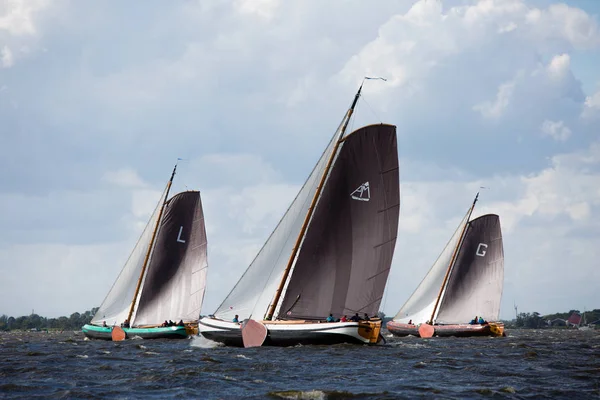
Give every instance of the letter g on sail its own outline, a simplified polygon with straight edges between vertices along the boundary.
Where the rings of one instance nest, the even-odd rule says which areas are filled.
[[[485,256],[488,246],[487,244],[483,243],[479,243],[479,244],[476,251],[476,255],[481,257]]]

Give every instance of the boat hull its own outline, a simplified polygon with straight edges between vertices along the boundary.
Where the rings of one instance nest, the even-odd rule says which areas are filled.
[[[381,320],[374,321],[321,323],[300,321],[259,321],[267,327],[267,336],[263,344],[267,346],[292,346],[300,344],[305,345],[328,345],[344,343],[365,344],[377,344],[381,338],[380,332],[381,326]],[[225,344],[227,346],[234,346],[243,347],[241,324],[210,318],[204,318],[199,321],[199,333],[207,339]]]
[[[392,320],[385,325],[389,332],[396,336],[407,336],[411,335],[414,336],[419,337],[418,327],[413,324],[407,324],[396,322]]]
[[[472,324],[474,325],[466,324],[455,324],[453,325],[434,325],[435,336],[442,337],[465,337],[488,336],[502,336],[504,332],[504,324]],[[498,327],[499,331],[493,329],[493,326]]]
[[[122,328],[126,335],[126,338],[140,337],[144,339],[184,339],[188,337],[188,332],[186,326],[172,326],[170,327],[133,328]],[[95,339],[112,340],[112,327],[103,327],[89,324],[85,324],[82,331],[87,338]]]
[[[433,336],[442,337],[465,337],[488,336],[505,336],[504,329],[504,324],[500,323],[491,323],[487,324],[462,324],[440,325],[433,325]],[[413,335],[421,338],[418,327],[419,326],[406,324],[393,321],[389,321],[386,326],[389,332],[396,336],[406,336]]]

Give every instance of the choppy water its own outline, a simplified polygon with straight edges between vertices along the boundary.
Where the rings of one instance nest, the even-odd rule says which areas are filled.
[[[204,399],[237,398],[341,399],[346,398],[386,399],[407,398],[506,398],[511,399],[538,398],[600,399],[600,331],[513,331],[505,338],[387,338],[388,344],[374,347],[350,345],[242,349],[238,348],[212,347],[212,343],[199,338],[188,340],[131,340],[115,342],[85,340],[81,332],[49,333],[0,333],[0,398],[200,398]]]

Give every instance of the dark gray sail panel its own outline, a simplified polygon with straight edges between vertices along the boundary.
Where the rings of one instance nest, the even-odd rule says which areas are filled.
[[[348,135],[339,151],[313,215],[288,284],[279,312],[279,318],[300,319],[324,319],[331,313],[336,317],[357,312],[373,315],[378,311],[390,268],[397,235],[399,211],[399,178],[396,133],[396,126],[380,124],[364,127]]]
[[[499,316],[500,304],[503,287],[504,269],[504,260],[503,245],[500,221],[497,215],[488,214],[472,220],[469,224],[446,287],[436,320],[440,324],[468,323],[475,315],[480,316],[489,321],[497,321]]]
[[[188,191],[176,195],[168,201],[164,210],[155,244],[144,281],[134,321],[135,326],[160,324],[165,320],[173,320],[196,321],[199,316],[204,293],[207,267],[207,240],[204,222],[204,218],[199,191]]]

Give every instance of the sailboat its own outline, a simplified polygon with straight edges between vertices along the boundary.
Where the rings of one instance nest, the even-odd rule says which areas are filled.
[[[391,265],[397,234],[399,211],[399,180],[396,127],[388,124],[368,125],[345,135],[346,129],[362,90],[362,83],[341,123],[303,186],[274,230],[243,275],[213,315],[202,318],[199,322],[199,333],[208,339],[234,346],[243,346],[352,343],[373,344],[381,340],[381,320],[376,318]]]
[[[499,215],[489,214],[470,220],[471,216],[479,195],[479,192],[454,234],[436,261],[420,284],[398,313],[386,326],[391,333],[397,336],[413,335],[422,337],[443,336],[502,336],[504,332],[504,325],[498,321],[503,284],[504,266],[503,243]],[[474,316],[480,317],[486,322],[481,324],[474,320]]]
[[[587,331],[592,330],[594,329],[592,325],[588,325],[586,319],[586,311],[584,307],[584,310],[583,315],[582,315],[580,324],[577,327],[578,330],[583,331]]]
[[[200,194],[197,190],[178,193],[168,200],[169,191],[171,187],[177,166],[176,164],[172,174],[148,223],[122,270],[90,323],[83,326],[82,331],[89,338],[113,340],[120,340],[137,336],[145,339],[158,338],[186,338],[191,334],[197,333],[197,324],[204,295],[207,270],[207,240]],[[172,319],[180,325],[170,324]]]

